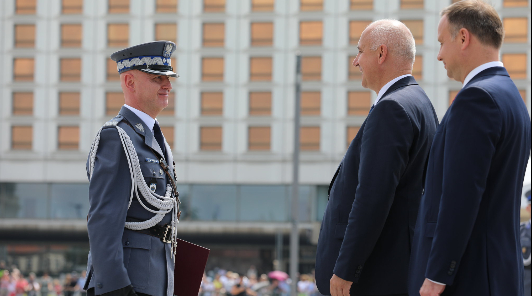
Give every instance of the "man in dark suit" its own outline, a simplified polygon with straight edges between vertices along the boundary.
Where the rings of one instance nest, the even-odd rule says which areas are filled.
[[[172,88],[169,77],[177,77],[170,64],[170,58],[176,44],[168,41],[156,41],[127,48],[113,54],[111,58],[117,62],[125,103],[116,117],[106,123],[96,136],[87,161],[87,173],[90,181],[89,198],[88,230],[90,249],[85,286],[88,295],[129,296],[141,295],[164,296],[173,296],[174,262],[173,247],[176,241],[175,230],[178,217],[178,204],[172,153],[155,118],[168,104],[168,95]]]
[[[414,238],[409,277],[409,295],[483,295],[523,295],[523,264],[519,239],[519,224],[522,186],[531,144],[530,118],[520,94],[499,59],[499,52],[504,34],[502,23],[494,8],[480,0],[462,0],[443,10],[438,29],[438,39],[441,45],[438,59],[444,63],[449,77],[462,82],[464,86],[457,96],[442,120],[432,145],[427,172],[425,191],[420,207]]]
[[[353,63],[362,73],[362,85],[376,92],[378,96],[359,132],[351,143],[331,182],[329,189],[329,200],[323,219],[318,245],[316,261],[316,279],[319,291],[323,294],[336,296],[353,295],[398,295],[407,293],[407,275],[411,241],[419,204],[423,189],[422,182],[429,150],[438,124],[438,120],[430,100],[411,75],[415,54],[415,42],[411,33],[402,22],[391,20],[380,20],[369,25],[361,36],[358,46],[359,52]]]

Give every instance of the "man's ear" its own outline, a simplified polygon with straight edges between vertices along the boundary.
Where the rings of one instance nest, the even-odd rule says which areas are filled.
[[[387,46],[385,45],[380,45],[377,50],[378,56],[378,65],[383,64],[386,59],[387,55]]]
[[[472,36],[468,30],[464,28],[461,28],[459,32],[457,38],[459,38],[459,41],[461,45],[461,49],[464,50],[468,47],[471,41],[471,38]]]
[[[134,92],[135,92],[135,82],[134,75],[130,72],[125,72],[127,73],[123,73],[124,85],[129,91]]]

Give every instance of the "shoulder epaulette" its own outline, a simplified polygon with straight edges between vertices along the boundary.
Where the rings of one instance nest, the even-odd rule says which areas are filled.
[[[119,122],[123,120],[123,116],[121,115],[117,115],[117,116],[108,121],[103,125],[104,127],[113,126],[117,126]]]

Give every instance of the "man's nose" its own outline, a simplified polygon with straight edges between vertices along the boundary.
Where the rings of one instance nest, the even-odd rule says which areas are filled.
[[[169,77],[165,77],[167,78],[165,79],[163,84],[163,88],[170,90],[172,89],[172,85],[170,80]]]
[[[358,65],[358,54],[354,59],[352,63],[353,66],[357,67]]]

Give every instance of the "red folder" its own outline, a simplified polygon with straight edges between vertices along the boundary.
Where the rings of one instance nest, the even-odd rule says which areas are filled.
[[[199,291],[207,261],[210,250],[192,243],[179,239],[177,239],[176,253],[175,258],[174,283],[174,295],[179,296],[198,296]]]

